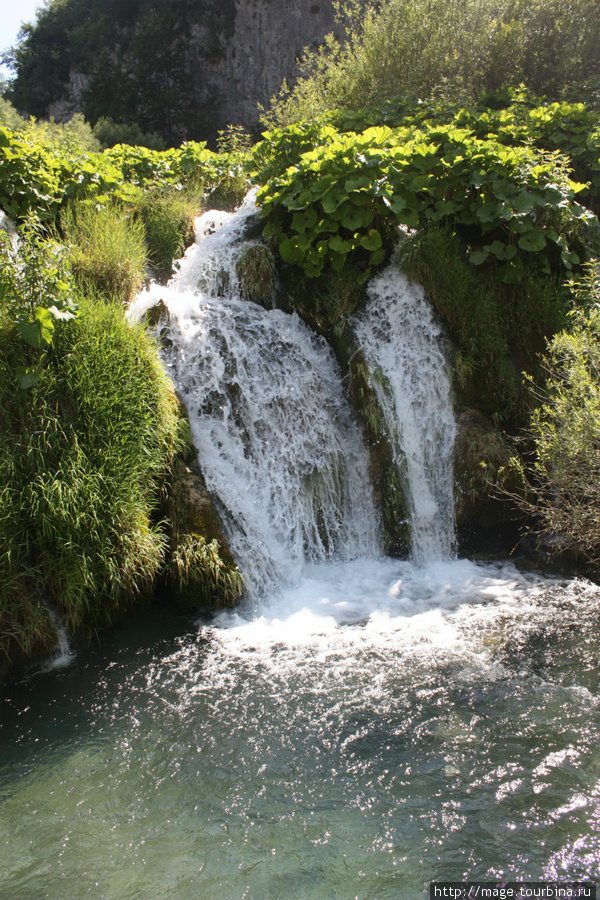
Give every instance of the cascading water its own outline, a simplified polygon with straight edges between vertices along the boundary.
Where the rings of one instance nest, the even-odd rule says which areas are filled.
[[[71,665],[8,687],[0,721],[0,881],[2,900],[73,895],[105,900],[220,896],[221,900],[392,898],[423,900],[431,881],[579,880],[597,877],[600,866],[600,590],[589,582],[552,580],[504,562],[484,565],[452,558],[451,492],[448,483],[452,431],[439,333],[420,293],[390,269],[372,286],[370,309],[357,325],[394,436],[401,440],[407,478],[414,487],[415,557],[424,564],[378,557],[365,454],[344,403],[338,372],[327,349],[293,317],[235,300],[235,246],[251,205],[237,215],[207,214],[199,224],[199,240],[168,289],[155,288],[136,302],[137,314],[161,298],[170,310],[164,338],[168,365],[188,404],[203,469],[222,506],[230,538],[256,600],[199,621],[195,628],[159,604],[77,655]]]
[[[404,485],[411,511],[413,560],[420,564],[451,557],[454,546],[454,515],[452,458],[455,430],[450,387],[443,350],[441,329],[435,321],[432,309],[421,288],[408,280],[396,264],[392,263],[382,274],[370,283],[368,291],[370,300],[363,314],[355,324],[355,330],[372,375],[372,379]]]
[[[236,214],[208,213],[199,220],[197,242],[167,289],[154,287],[151,294],[140,297],[131,314],[138,315],[159,297],[169,310],[168,334],[164,334],[164,360],[188,410],[194,439],[209,490],[218,498],[231,546],[240,564],[247,588],[256,596],[298,578],[304,562],[377,553],[377,520],[370,492],[367,457],[357,427],[349,415],[335,361],[326,343],[312,334],[297,316],[269,310],[238,299],[236,265],[241,230],[255,208],[251,199]]]

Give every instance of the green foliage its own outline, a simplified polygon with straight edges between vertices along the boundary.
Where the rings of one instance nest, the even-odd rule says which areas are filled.
[[[575,296],[584,300],[588,310],[578,309],[574,314],[574,328],[558,333],[548,345],[547,352],[543,359],[543,383],[536,388],[531,382],[532,395],[537,404],[532,415],[526,435],[535,448],[535,456],[531,464],[514,457],[511,463],[512,471],[520,475],[524,493],[518,500],[523,510],[537,518],[540,533],[545,537],[555,539],[560,550],[574,549],[596,565],[600,564],[600,307],[596,304],[600,293],[600,264],[595,260],[575,289]]]
[[[600,21],[595,0],[533,0],[466,0],[460,3],[443,0],[389,0],[365,4],[353,0],[341,4],[340,15],[347,34],[342,45],[331,35],[315,50],[308,50],[302,62],[302,76],[291,92],[286,85],[273,101],[264,122],[283,125],[314,118],[333,109],[353,112],[394,100],[398,95],[418,97],[444,96],[447,101],[471,102],[481,94],[524,82],[533,92],[555,99],[576,95],[591,96],[600,87]]]
[[[596,218],[574,198],[585,186],[570,180],[568,160],[557,152],[547,152],[528,146],[506,146],[493,136],[483,139],[455,123],[439,125],[423,122],[420,128],[411,123],[397,128],[373,127],[362,133],[338,134],[332,126],[292,126],[267,133],[253,156],[257,179],[269,178],[257,195],[267,222],[265,237],[276,239],[282,260],[302,267],[310,277],[319,275],[326,266],[340,271],[350,254],[359,256],[365,271],[381,262],[399,227],[412,229],[433,221],[459,227],[470,249],[472,265],[491,264],[497,278],[507,283],[519,283],[532,265],[546,274],[561,266],[569,270],[580,262],[580,254],[585,251],[585,227]],[[313,148],[303,149],[309,139]]]
[[[32,211],[41,221],[51,221],[57,216],[60,206],[71,200],[87,197],[95,197],[100,201],[112,195],[129,200],[133,194],[130,186],[123,183],[123,174],[104,154],[82,153],[77,149],[73,152],[67,148],[57,148],[42,140],[31,139],[14,134],[4,128],[0,128],[0,206],[14,218],[23,219]]]
[[[16,219],[24,219],[30,211],[43,221],[55,220],[63,206],[74,200],[91,199],[103,205],[114,199],[131,205],[140,201],[140,189],[151,187],[158,181],[172,189],[188,186],[188,196],[196,196],[201,192],[214,198],[220,192],[228,198],[227,203],[238,202],[248,189],[248,179],[242,169],[240,155],[216,154],[208,150],[205,144],[187,143],[177,149],[161,151],[121,144],[100,153],[88,152],[82,148],[80,143],[72,144],[67,139],[54,144],[45,129],[35,132],[24,131],[18,134],[0,126],[0,207]]]
[[[64,252],[60,246],[47,244],[41,227],[35,219],[30,219],[21,231],[19,243],[15,245],[5,233],[0,232],[0,321],[8,328],[14,327],[26,348],[20,347],[21,356],[25,351],[24,364],[14,366],[14,375],[20,388],[26,390],[34,386],[39,380],[52,348],[55,329],[58,324],[74,318],[77,313],[73,284],[64,261]]]
[[[113,204],[101,205],[81,203],[67,207],[62,213],[60,223],[63,234],[69,246],[68,252],[72,270],[81,289],[90,296],[101,295],[116,303],[128,304],[141,286],[147,257],[144,226],[142,222],[130,215],[121,207]]]
[[[526,400],[521,372],[543,350],[545,339],[564,326],[570,299],[559,275],[540,278],[534,271],[517,284],[507,284],[494,278],[490,269],[486,272],[470,265],[464,245],[457,235],[447,228],[436,225],[419,232],[403,249],[403,265],[408,275],[424,286],[430,299],[446,323],[457,350],[457,358],[453,368],[456,378],[455,388],[461,405],[477,407],[492,415],[519,421],[523,417]]]
[[[187,534],[172,551],[167,570],[168,577],[177,592],[182,595],[190,595],[189,605],[195,608],[201,605],[209,605],[219,608],[232,606],[242,593],[243,581],[240,573],[234,565],[222,560],[217,539],[208,542],[201,535]]]
[[[109,117],[101,117],[94,126],[93,134],[103,149],[110,148],[118,144],[125,144],[133,146],[142,146],[149,149],[161,151],[166,149],[166,142],[156,134],[144,134],[137,123],[127,125],[118,123]]]
[[[38,382],[27,393],[16,390],[14,361],[26,362],[28,351],[5,315],[0,324],[0,647],[8,654],[16,639],[25,649],[30,649],[46,626],[41,601],[47,600],[60,610],[70,629],[90,629],[109,620],[148,588],[162,564],[165,540],[159,527],[153,522],[158,490],[179,443],[177,402],[149,337],[125,321],[122,309],[111,305],[82,303],[79,317],[65,323],[55,334],[51,357]]]
[[[192,182],[184,187],[180,184],[159,183],[145,188],[134,210],[144,224],[147,247],[148,258],[156,278],[166,280],[173,274],[173,261],[181,257],[186,247],[192,243],[194,238],[194,220],[201,212],[204,206],[204,196],[202,190]]]

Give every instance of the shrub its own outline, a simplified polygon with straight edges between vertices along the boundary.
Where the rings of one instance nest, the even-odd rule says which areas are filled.
[[[118,123],[109,117],[101,117],[93,127],[93,135],[103,149],[112,147],[118,144],[124,144],[134,146],[142,146],[153,150],[162,151],[166,149],[166,142],[157,134],[145,134],[136,122],[128,125]]]
[[[319,48],[306,52],[301,64],[302,75],[291,92],[285,84],[265,118],[266,125],[286,124],[312,118],[335,108],[354,112],[366,106],[376,106],[399,95],[423,98],[442,94],[449,101],[469,102],[484,93],[524,82],[535,93],[557,99],[577,93],[589,96],[600,87],[600,26],[596,0],[534,0],[468,0],[459,4],[438,0],[385,0],[367,5],[357,0],[349,0],[341,5],[341,22],[346,32],[343,44],[330,35]]]
[[[147,247],[148,259],[153,269],[156,278],[166,280],[173,274],[173,261],[181,257],[186,247],[192,243],[194,238],[194,220],[203,209],[204,198],[201,186],[192,183],[184,188],[180,185],[158,184],[145,189],[134,209],[144,225]]]
[[[535,449],[531,463],[514,457],[511,462],[511,469],[519,474],[524,488],[518,503],[525,512],[536,517],[539,535],[556,540],[559,550],[574,549],[596,565],[600,565],[600,305],[600,263],[596,261],[589,266],[585,275],[573,288],[576,299],[586,304],[574,311],[574,328],[570,331],[563,330],[550,341],[543,362],[543,380],[537,388],[531,381],[532,396],[537,404],[534,410],[525,436]]]
[[[69,253],[74,274],[79,285],[88,294],[100,294],[116,303],[128,303],[139,289],[143,279],[146,260],[145,230],[142,222],[129,215],[122,207],[112,204],[98,206],[86,203],[69,206],[63,213],[60,221],[64,236],[69,245]]]
[[[166,541],[154,518],[161,482],[180,443],[178,406],[153,344],[141,327],[131,327],[118,306],[82,301],[80,314],[57,331],[50,360],[38,382],[25,393],[17,389],[13,365],[26,360],[26,349],[5,316],[0,328],[0,648],[8,654],[16,641],[29,650],[45,626],[44,603],[50,603],[60,610],[69,629],[86,631],[109,621],[149,588],[162,563]]]

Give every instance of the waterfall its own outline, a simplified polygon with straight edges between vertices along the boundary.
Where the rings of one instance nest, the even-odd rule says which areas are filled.
[[[355,323],[356,334],[363,350],[394,451],[396,464],[401,471],[412,520],[412,553],[414,561],[420,564],[451,557],[454,546],[454,516],[452,458],[455,430],[450,387],[443,350],[441,329],[435,320],[432,308],[420,287],[410,281],[393,261],[388,268],[368,285],[369,302],[363,314]]]
[[[208,489],[217,500],[231,547],[250,593],[257,596],[298,579],[305,563],[378,554],[378,523],[368,475],[368,458],[358,427],[351,417],[335,359],[326,342],[312,333],[297,316],[266,309],[239,298],[234,264],[243,227],[255,209],[251,198],[236,214],[208,212],[197,221],[196,243],[188,252],[177,274],[165,289],[155,285],[138,299],[130,312],[135,317],[160,300],[168,310],[168,323],[161,323],[164,363],[188,410],[193,437]]]
[[[75,653],[71,648],[65,628],[57,612],[47,603],[43,601],[50,615],[51,620],[56,632],[57,643],[53,655],[42,664],[42,671],[50,671],[54,669],[62,668],[70,664],[75,657]]]

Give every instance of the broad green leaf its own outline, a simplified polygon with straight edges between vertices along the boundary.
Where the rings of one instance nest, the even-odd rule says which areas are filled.
[[[546,241],[542,228],[536,227],[521,236],[518,241],[519,248],[529,252],[536,252],[542,250],[546,245]]]
[[[343,227],[354,232],[361,228],[368,227],[372,222],[374,218],[374,214],[373,210],[363,207],[361,208],[353,208],[353,212],[342,219],[340,223]]]
[[[334,235],[329,239],[328,243],[329,247],[334,253],[342,254],[346,254],[353,248],[350,242],[346,241],[339,235]]]
[[[477,266],[482,264],[488,259],[489,251],[484,248],[483,250],[479,251],[471,251],[469,254],[469,262],[473,265]]]
[[[322,198],[322,203],[323,209],[326,214],[331,214],[345,201],[349,199],[348,194],[337,192],[339,191],[332,190]]]
[[[293,264],[301,264],[305,256],[304,252],[299,248],[297,242],[292,239],[285,239],[279,243],[279,251],[282,259],[286,262]]]
[[[379,250],[382,246],[382,240],[379,231],[375,229],[370,229],[367,235],[362,236],[359,242],[361,247],[366,250],[373,252]]]
[[[46,309],[42,307],[37,307],[34,316],[34,321],[23,322],[17,325],[17,331],[25,342],[34,348],[40,350],[46,348],[51,345],[54,328],[54,321],[50,312]]]
[[[36,384],[41,379],[41,370],[40,366],[24,367],[19,366],[15,369],[15,373],[19,387],[23,390],[27,390]]]
[[[312,229],[316,223],[318,218],[318,215],[315,209],[309,207],[309,208],[302,212],[295,212],[292,219],[292,229],[299,233],[303,233],[308,229]]]

